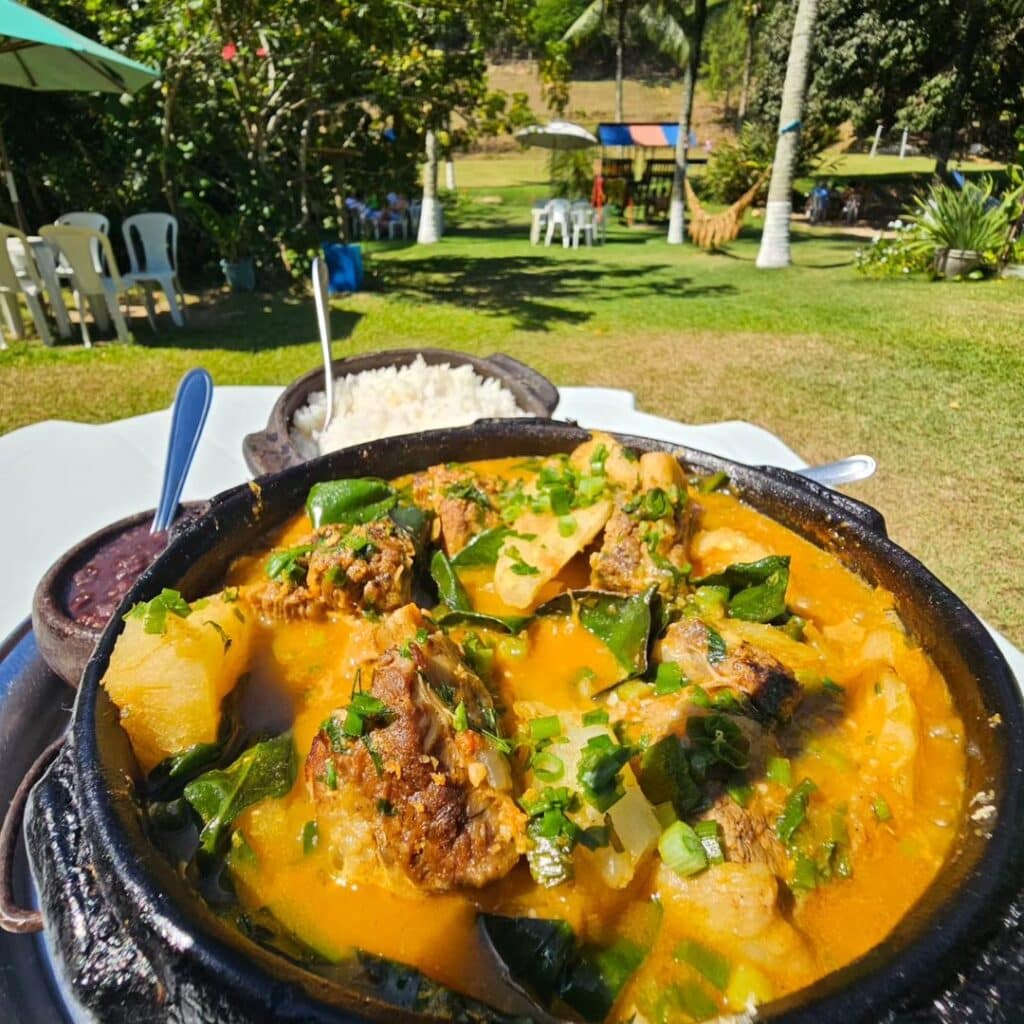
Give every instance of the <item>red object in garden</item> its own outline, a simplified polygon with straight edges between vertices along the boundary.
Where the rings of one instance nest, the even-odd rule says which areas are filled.
[[[603,180],[603,175],[597,173],[594,178],[591,200],[591,205],[596,209],[601,209],[606,201]]]
[[[221,53],[222,58],[226,61],[232,61],[237,55],[238,51],[237,46],[232,42],[230,42],[222,48]]]
[[[260,58],[266,58],[269,54],[269,50],[264,46],[260,46],[255,52],[256,56]]]

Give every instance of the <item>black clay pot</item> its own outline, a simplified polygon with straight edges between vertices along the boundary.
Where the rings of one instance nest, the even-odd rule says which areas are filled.
[[[454,367],[469,364],[482,379],[495,379],[513,395],[519,408],[533,417],[550,417],[559,401],[558,391],[552,382],[532,368],[507,355],[499,353],[484,357],[447,349],[422,348],[386,350],[343,358],[332,362],[333,378],[337,378],[386,367],[405,367],[420,357],[429,365],[448,364]],[[278,472],[306,461],[291,439],[290,429],[294,413],[307,403],[310,394],[324,388],[324,374],[320,366],[291,382],[272,408],[266,430],[248,435],[243,439],[243,455],[250,470],[256,475]]]
[[[68,983],[82,1002],[108,1021],[348,1021],[363,1015],[381,1020],[425,1019],[417,984],[389,990],[405,1009],[382,1003],[366,978],[329,979],[262,948],[219,920],[147,841],[134,791],[139,769],[100,682],[121,625],[117,617],[103,635],[80,685],[69,743],[31,798],[26,828],[30,856],[47,928]],[[785,471],[741,466],[700,452],[679,449],[680,460],[701,472],[726,471],[748,503],[840,557],[853,571],[893,592],[902,618],[947,677],[973,753],[968,759],[968,792],[993,791],[995,818],[983,827],[967,822],[938,878],[887,939],[866,956],[795,995],[760,1009],[759,1018],[801,1024],[882,1020],[901,999],[926,999],[978,952],[1020,884],[1024,831],[1024,720],[1021,697],[1005,662],[977,618],[918,562],[887,539],[882,518],[873,510]],[[569,451],[587,435],[574,427],[539,421],[485,421],[468,428],[401,437],[343,451],[219,495],[204,518],[186,528],[132,590],[125,603],[152,598],[162,587],[175,587],[192,599],[216,586],[230,560],[300,508],[313,481],[355,475],[397,476],[442,461]],[[664,443],[625,437],[637,450],[663,450]],[[428,1002],[431,1019],[444,1014],[444,1003]]]

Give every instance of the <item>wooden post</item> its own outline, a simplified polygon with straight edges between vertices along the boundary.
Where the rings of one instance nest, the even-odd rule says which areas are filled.
[[[908,128],[904,127],[902,134],[899,155],[900,160],[905,158],[908,139]]]

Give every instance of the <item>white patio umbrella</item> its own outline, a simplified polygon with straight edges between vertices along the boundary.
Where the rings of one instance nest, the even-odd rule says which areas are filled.
[[[565,121],[552,121],[545,125],[532,125],[517,131],[515,137],[526,146],[534,146],[551,150],[564,151],[586,149],[598,144],[597,138],[589,131],[576,123]]]

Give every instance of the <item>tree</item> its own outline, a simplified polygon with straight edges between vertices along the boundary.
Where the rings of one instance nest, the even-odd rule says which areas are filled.
[[[719,6],[709,13],[706,37],[705,57],[700,72],[707,94],[716,101],[722,100],[724,118],[736,117],[738,103],[742,98],[742,88],[745,66],[745,54],[751,39],[747,23],[746,6],[736,2]]]
[[[756,264],[762,270],[790,266],[790,226],[793,178],[800,133],[818,0],[799,0],[794,24],[786,70],[779,119],[779,131],[769,189],[763,232]]]
[[[613,37],[615,48],[615,117],[618,122],[623,122],[623,57],[628,19],[635,18],[647,40],[679,67],[683,66],[688,51],[685,36],[673,11],[676,5],[665,0],[614,0],[610,4],[603,0],[593,0],[564,33],[561,42],[574,47],[602,32]]]
[[[629,0],[614,0],[610,6],[606,5],[605,0],[593,0],[562,35],[562,41],[573,47],[601,32],[608,31],[609,26],[606,22],[611,21],[611,30],[608,34],[613,37],[615,50],[615,118],[617,122],[623,122],[623,95],[624,91],[623,68],[623,54],[625,43],[626,16]]]
[[[857,134],[868,137],[879,121],[893,129],[905,128],[927,138],[938,156],[940,173],[950,157],[969,143],[981,143],[997,156],[1012,159],[1015,151],[1014,132],[1024,121],[1024,10],[1013,0],[819,0],[816,33],[829,44],[818,48],[804,112],[804,126],[836,125],[849,120]],[[766,11],[758,35],[756,84],[752,92],[751,116],[765,124],[778,120],[781,83],[792,25],[793,7],[778,3]]]
[[[688,31],[687,56],[684,77],[679,124],[674,156],[675,162],[669,208],[669,220],[667,240],[669,244],[682,244],[685,240],[685,183],[687,171],[687,156],[694,97],[700,64],[700,56],[707,11],[707,0],[695,0],[693,13],[687,24]]]

